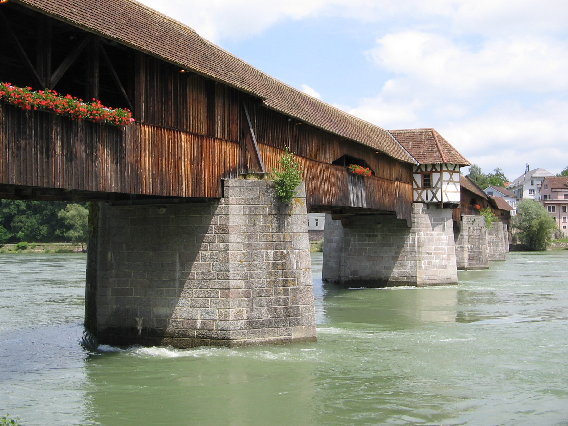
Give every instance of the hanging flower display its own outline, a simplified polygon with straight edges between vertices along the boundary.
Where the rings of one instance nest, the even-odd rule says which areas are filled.
[[[135,121],[132,117],[132,113],[127,109],[118,108],[114,109],[103,106],[99,100],[94,99],[90,102],[85,102],[81,99],[68,95],[63,96],[52,90],[43,90],[35,91],[30,87],[21,88],[14,86],[10,83],[6,83],[0,82],[0,100],[26,110],[44,110],[52,112],[75,119],[83,119],[95,122],[116,125],[118,126],[131,124]]]
[[[481,208],[480,204],[475,204],[474,207],[476,210],[480,210]]]
[[[357,175],[366,176],[370,176],[372,175],[372,171],[368,167],[364,167],[356,164],[350,164],[348,167],[349,172]]]

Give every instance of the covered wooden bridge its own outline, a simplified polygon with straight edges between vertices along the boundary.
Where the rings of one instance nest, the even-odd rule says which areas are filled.
[[[27,111],[0,102],[0,195],[6,197],[44,199],[136,199],[149,197],[200,198],[221,198],[223,178],[234,178],[244,173],[272,171],[286,146],[298,156],[304,174],[309,210],[320,211],[357,207],[377,211],[396,212],[397,216],[409,219],[412,199],[412,159],[388,132],[319,101],[270,77],[203,39],[194,31],[167,17],[130,0],[11,0],[0,4],[0,80],[18,87],[53,90],[87,100],[100,99],[104,106],[130,108],[136,122],[126,126],[115,126],[75,120],[45,111]],[[350,176],[345,166],[352,163],[364,165],[372,170],[374,176],[364,179]]]

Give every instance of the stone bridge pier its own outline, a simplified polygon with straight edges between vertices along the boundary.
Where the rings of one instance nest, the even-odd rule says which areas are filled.
[[[303,188],[289,208],[277,202],[270,181],[235,179],[224,181],[224,196],[220,200],[190,203],[164,204],[126,204],[100,203],[91,211],[91,233],[87,272],[86,309],[86,326],[101,343],[116,345],[169,345],[182,348],[203,345],[217,345],[228,346],[267,343],[283,343],[316,339],[305,194]]]
[[[405,220],[396,219],[395,215],[354,215],[335,220],[332,215],[326,215],[323,269],[323,280],[351,287],[375,287],[404,285],[421,286],[451,284],[458,284],[453,229],[452,210],[422,203],[414,203],[410,227]]]
[[[508,228],[506,224],[498,221],[487,227],[484,217],[479,215],[463,215],[460,222],[457,227],[455,236],[456,246],[457,263],[458,269],[464,270],[471,269],[487,269],[489,266],[489,261],[505,260],[506,254],[509,250]]]

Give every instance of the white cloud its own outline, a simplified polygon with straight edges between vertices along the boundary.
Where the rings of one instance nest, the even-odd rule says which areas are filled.
[[[377,41],[377,46],[369,52],[369,57],[380,67],[411,80],[418,90],[443,90],[448,96],[477,96],[481,90],[522,90],[528,92],[551,92],[568,89],[568,42],[534,38],[512,39],[490,39],[477,49],[468,48],[440,35],[423,32],[408,31],[386,35]]]
[[[312,15],[321,9],[326,0],[288,0],[284,2],[269,2],[262,0],[206,0],[141,0],[141,2],[191,27],[208,40],[216,42],[226,38],[244,39],[258,34],[279,21],[286,19],[302,19]]]
[[[557,32],[566,30],[568,19],[568,4],[563,0],[447,0],[409,0],[394,2],[390,0],[289,0],[285,2],[271,2],[259,0],[139,0],[143,3],[168,15],[188,25],[210,40],[217,42],[224,39],[244,39],[259,34],[274,24],[287,19],[297,20],[312,17],[337,17],[351,19],[363,22],[380,22],[384,25],[399,28],[406,23],[411,23],[413,27],[436,27],[440,30],[456,33],[489,34],[523,34],[529,31]]]
[[[321,96],[319,92],[318,92],[313,88],[305,84],[302,84],[301,87],[301,91],[317,99],[321,99]]]
[[[438,130],[461,151],[467,154],[469,160],[479,165],[486,171],[490,171],[497,167],[503,168],[510,179],[514,179],[523,171],[525,163],[529,163],[532,168],[541,167],[556,171],[568,166],[568,150],[563,147],[568,146],[568,121],[564,119],[568,114],[568,101],[547,101],[528,109],[516,104],[504,103],[484,112],[480,115],[446,125],[442,125]]]

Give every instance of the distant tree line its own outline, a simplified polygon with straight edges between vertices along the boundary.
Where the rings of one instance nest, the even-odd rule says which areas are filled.
[[[83,243],[87,241],[88,231],[88,210],[87,203],[48,202],[13,200],[0,200],[0,244],[23,242],[66,242]]]

